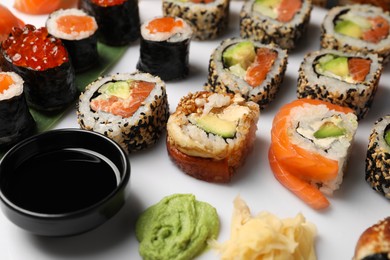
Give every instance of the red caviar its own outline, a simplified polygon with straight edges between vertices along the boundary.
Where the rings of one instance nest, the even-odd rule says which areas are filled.
[[[105,7],[110,6],[120,5],[127,1],[128,0],[91,0],[91,2],[99,6]]]
[[[69,60],[67,51],[61,41],[61,40],[49,35],[46,28],[44,27],[37,29],[32,25],[26,25],[23,29],[14,27],[8,39],[2,42],[2,47],[6,54],[10,59],[14,65],[18,66],[32,68],[30,69],[41,71],[51,68],[58,67]]]
[[[6,74],[2,73],[1,75],[0,73],[0,94],[1,94],[6,90],[13,84],[14,84],[14,82],[11,76],[10,76]]]

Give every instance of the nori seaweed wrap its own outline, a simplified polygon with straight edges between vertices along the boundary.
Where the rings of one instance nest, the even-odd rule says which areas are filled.
[[[172,80],[186,77],[189,72],[189,48],[192,34],[192,30],[186,21],[177,17],[160,17],[148,21],[143,24],[141,28],[140,54],[140,58],[137,65],[138,70],[159,76],[162,80]],[[156,23],[165,23],[168,27],[172,26],[169,31],[159,31],[153,28]]]
[[[67,50],[71,59],[71,62],[76,72],[84,71],[98,64],[99,56],[97,46],[98,39],[97,34],[98,27],[95,18],[85,13],[83,10],[73,8],[69,9],[61,9],[50,14],[46,22],[46,26],[49,33],[57,38],[61,39]]]
[[[61,41],[61,40],[49,35],[45,27],[37,29],[32,25],[27,25],[22,29],[14,27],[8,39],[2,42],[0,59],[3,70],[15,72],[21,76],[25,83],[25,93],[28,105],[37,110],[46,112],[57,111],[67,107],[75,100],[78,94],[75,82],[75,74],[74,69],[69,59],[68,53]]]
[[[99,41],[112,46],[120,46],[125,45],[138,39],[140,32],[140,22],[138,0],[114,0],[110,1],[104,0],[81,0],[80,7],[90,14],[95,17],[98,25],[98,35]]]
[[[20,76],[13,72],[0,72],[0,82],[2,87],[0,90],[0,152],[4,152],[13,145],[36,132],[36,124],[32,116],[29,111],[23,91],[23,80]]]

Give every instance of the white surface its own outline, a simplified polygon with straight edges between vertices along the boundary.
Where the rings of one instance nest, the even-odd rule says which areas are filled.
[[[93,231],[77,236],[65,238],[48,238],[31,235],[12,224],[0,213],[0,259],[40,259],[140,259],[138,252],[138,243],[134,234],[134,224],[139,213],[164,197],[176,193],[193,193],[200,200],[205,201],[217,208],[221,223],[221,230],[218,240],[222,242],[228,239],[234,198],[239,194],[246,201],[254,214],[264,210],[269,211],[283,218],[295,216],[298,212],[302,212],[308,221],[312,222],[318,227],[318,235],[316,241],[316,251],[319,259],[351,259],[357,239],[368,226],[389,215],[389,202],[370,188],[364,179],[364,163],[370,130],[374,122],[380,117],[390,112],[390,104],[387,99],[390,94],[390,64],[385,70],[380,81],[379,88],[368,116],[360,122],[349,164],[349,168],[341,187],[330,200],[331,204],[330,208],[323,212],[313,210],[279,184],[273,176],[268,164],[267,153],[270,142],[270,130],[273,117],[282,105],[295,99],[298,67],[305,53],[319,48],[320,24],[327,10],[315,7],[312,13],[310,25],[298,48],[290,53],[286,76],[275,101],[263,111],[259,119],[257,137],[254,149],[231,183],[227,184],[215,184],[203,182],[190,177],[179,170],[168,158],[165,145],[165,136],[151,149],[130,155],[132,170],[130,187],[131,193],[126,205],[114,218]],[[186,79],[174,82],[167,82],[167,90],[171,113],[175,110],[180,97],[201,89],[207,78],[208,59],[213,49],[225,38],[238,35],[240,1],[231,2],[229,29],[217,40],[200,42],[192,41],[190,48],[190,74]],[[123,58],[112,68],[112,72],[134,72],[139,55],[139,42],[132,44]],[[162,14],[161,1],[141,0],[139,5],[142,21]],[[74,109],[55,128],[78,127]],[[43,25],[45,16],[31,17],[15,12],[18,17],[37,26]],[[198,259],[219,259],[214,251],[207,251]],[[6,0],[1,2],[10,8],[13,1]]]

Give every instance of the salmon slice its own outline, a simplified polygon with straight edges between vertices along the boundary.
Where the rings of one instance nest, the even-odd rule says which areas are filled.
[[[9,86],[11,86],[14,82],[11,76],[10,76],[6,74],[0,74],[0,94],[1,94],[9,88]]]
[[[54,11],[62,8],[63,9],[71,8],[72,7],[76,7],[77,1],[79,0],[15,0],[14,4],[14,8],[21,12],[28,14],[34,15],[49,14]]]
[[[88,16],[74,15],[65,15],[60,17],[56,20],[56,22],[59,30],[65,33],[70,34],[73,32],[78,32],[76,33],[92,31],[96,28],[95,27],[94,19]]]
[[[327,208],[330,204],[327,198],[315,187],[297,177],[281,166],[274,154],[272,146],[271,147],[268,154],[270,166],[276,179],[285,187],[306,203],[311,207],[318,210]]]
[[[270,49],[266,48],[259,48],[256,52],[256,57],[253,63],[247,68],[245,77],[245,81],[250,85],[253,87],[259,86],[264,80],[271,69],[277,56],[276,52]]]
[[[372,26],[370,30],[365,31],[362,36],[363,40],[368,41],[373,43],[377,43],[388,36],[389,34],[389,24],[387,20],[380,16],[376,16],[378,17],[374,17],[368,18]]]
[[[301,0],[282,0],[278,8],[277,9],[278,16],[277,19],[278,20],[282,22],[287,22],[291,21],[297,12],[298,11],[299,11],[302,5],[302,4]]]
[[[3,5],[0,4],[0,18],[1,16],[0,23],[0,42],[8,38],[9,35],[13,27],[17,27],[21,28],[25,25],[23,21],[17,18],[8,8]]]
[[[358,58],[349,58],[348,61],[348,66],[349,72],[353,79],[354,80],[358,82],[363,82],[365,79],[370,70],[371,62],[372,61],[368,59]]]
[[[170,32],[172,31],[174,27],[181,27],[183,26],[183,22],[180,20],[175,20],[175,18],[173,17],[160,17],[162,18],[157,18],[149,22],[149,23],[146,27],[150,32],[151,33],[157,33]]]
[[[111,96],[107,99],[96,99],[92,100],[90,106],[95,111],[101,111],[109,113],[120,116],[125,118],[130,117],[135,113],[149,95],[154,88],[154,84],[149,82],[139,81],[134,81],[131,87],[131,93],[129,99],[122,99],[115,96]]]

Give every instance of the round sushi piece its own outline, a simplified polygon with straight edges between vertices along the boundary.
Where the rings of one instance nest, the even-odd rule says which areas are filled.
[[[167,97],[165,84],[160,78],[147,73],[133,72],[135,73],[122,73],[101,77],[87,86],[84,92],[81,93],[77,107],[77,111],[78,123],[82,129],[90,130],[101,133],[117,142],[129,153],[148,148],[157,142],[163,131],[166,127],[166,123],[169,115],[169,107]]]
[[[243,164],[247,155],[251,150],[256,137],[257,123],[260,114],[259,106],[255,103],[250,101],[246,101],[239,94],[223,93],[216,93],[205,91],[198,91],[200,92],[190,93],[186,96],[182,97],[174,113],[169,117],[167,125],[167,148],[169,156],[176,165],[187,174],[198,179],[209,182],[218,182],[225,183],[231,180],[239,166]]]
[[[138,0],[81,0],[79,3],[80,8],[84,10],[91,15],[95,17],[98,25],[98,40],[110,46],[123,46],[135,41],[139,38],[140,32],[140,22]]]
[[[193,30],[193,39],[198,41],[214,39],[223,33],[227,27],[229,19],[229,12],[230,0],[162,0],[163,16],[171,16],[183,18],[189,23]]]
[[[24,79],[24,90],[29,107],[45,112],[57,111],[67,107],[76,100],[78,93],[75,82],[75,72],[67,51],[61,40],[49,34],[46,27],[37,28],[29,24],[22,28],[14,27],[10,35],[5,41],[1,42],[0,59],[0,63],[4,71],[14,71]]]
[[[297,45],[298,40],[300,39],[307,29],[310,19],[312,4],[311,0],[249,0],[244,3],[240,12],[240,36],[243,38],[252,38],[252,39],[266,44],[272,42],[277,44],[282,48],[289,50],[294,49]]]
[[[355,252],[352,260],[390,260],[390,217],[386,217],[375,224],[367,228],[360,236],[358,240],[355,248]]]
[[[386,63],[390,60],[390,15],[381,8],[370,5],[348,5],[344,6],[338,6],[331,9],[324,18],[321,29],[321,48],[334,49],[346,52],[376,53],[383,58],[383,62]]]
[[[46,22],[46,27],[49,33],[57,38],[61,39],[67,50],[71,59],[71,61],[76,72],[84,71],[96,65],[99,57],[97,47],[97,31],[98,27],[95,18],[89,15],[80,9],[72,8],[70,9],[60,9],[50,14]]]
[[[28,108],[26,100],[24,95],[23,88],[24,81],[19,75],[13,72],[0,72],[0,152],[2,152],[14,144],[35,133],[36,128],[36,124]]]
[[[382,59],[375,54],[347,53],[339,51],[326,49],[307,53],[303,60],[299,69],[299,73],[297,91],[298,98],[308,98],[324,100],[335,104],[352,108],[355,112],[359,119],[364,118],[368,112],[373,101],[383,69],[382,63]]]
[[[314,209],[326,209],[330,204],[325,195],[329,196],[341,186],[346,169],[349,156],[358,124],[357,118],[352,109],[320,100],[308,99],[304,98],[295,100],[283,106],[274,117],[271,132],[271,144],[269,150],[269,162],[275,178],[284,186]]]
[[[164,81],[183,78],[187,76],[189,72],[189,50],[192,34],[192,29],[186,21],[178,17],[164,16],[166,17],[156,17],[147,21],[142,24],[141,29],[140,52],[140,57],[137,66],[138,70],[158,76]]]
[[[370,134],[369,138],[369,142],[367,151],[366,162],[365,170],[366,170],[365,178],[368,184],[375,190],[380,194],[390,200],[390,115],[385,116],[380,118],[375,122]]]
[[[259,42],[248,39],[238,38],[230,38],[221,42],[219,46],[214,50],[210,57],[208,72],[208,83],[204,85],[206,90],[219,93],[240,93],[246,100],[256,102],[262,110],[274,99],[284,78],[285,73],[288,61],[288,55],[286,51],[273,44],[263,44]]]

